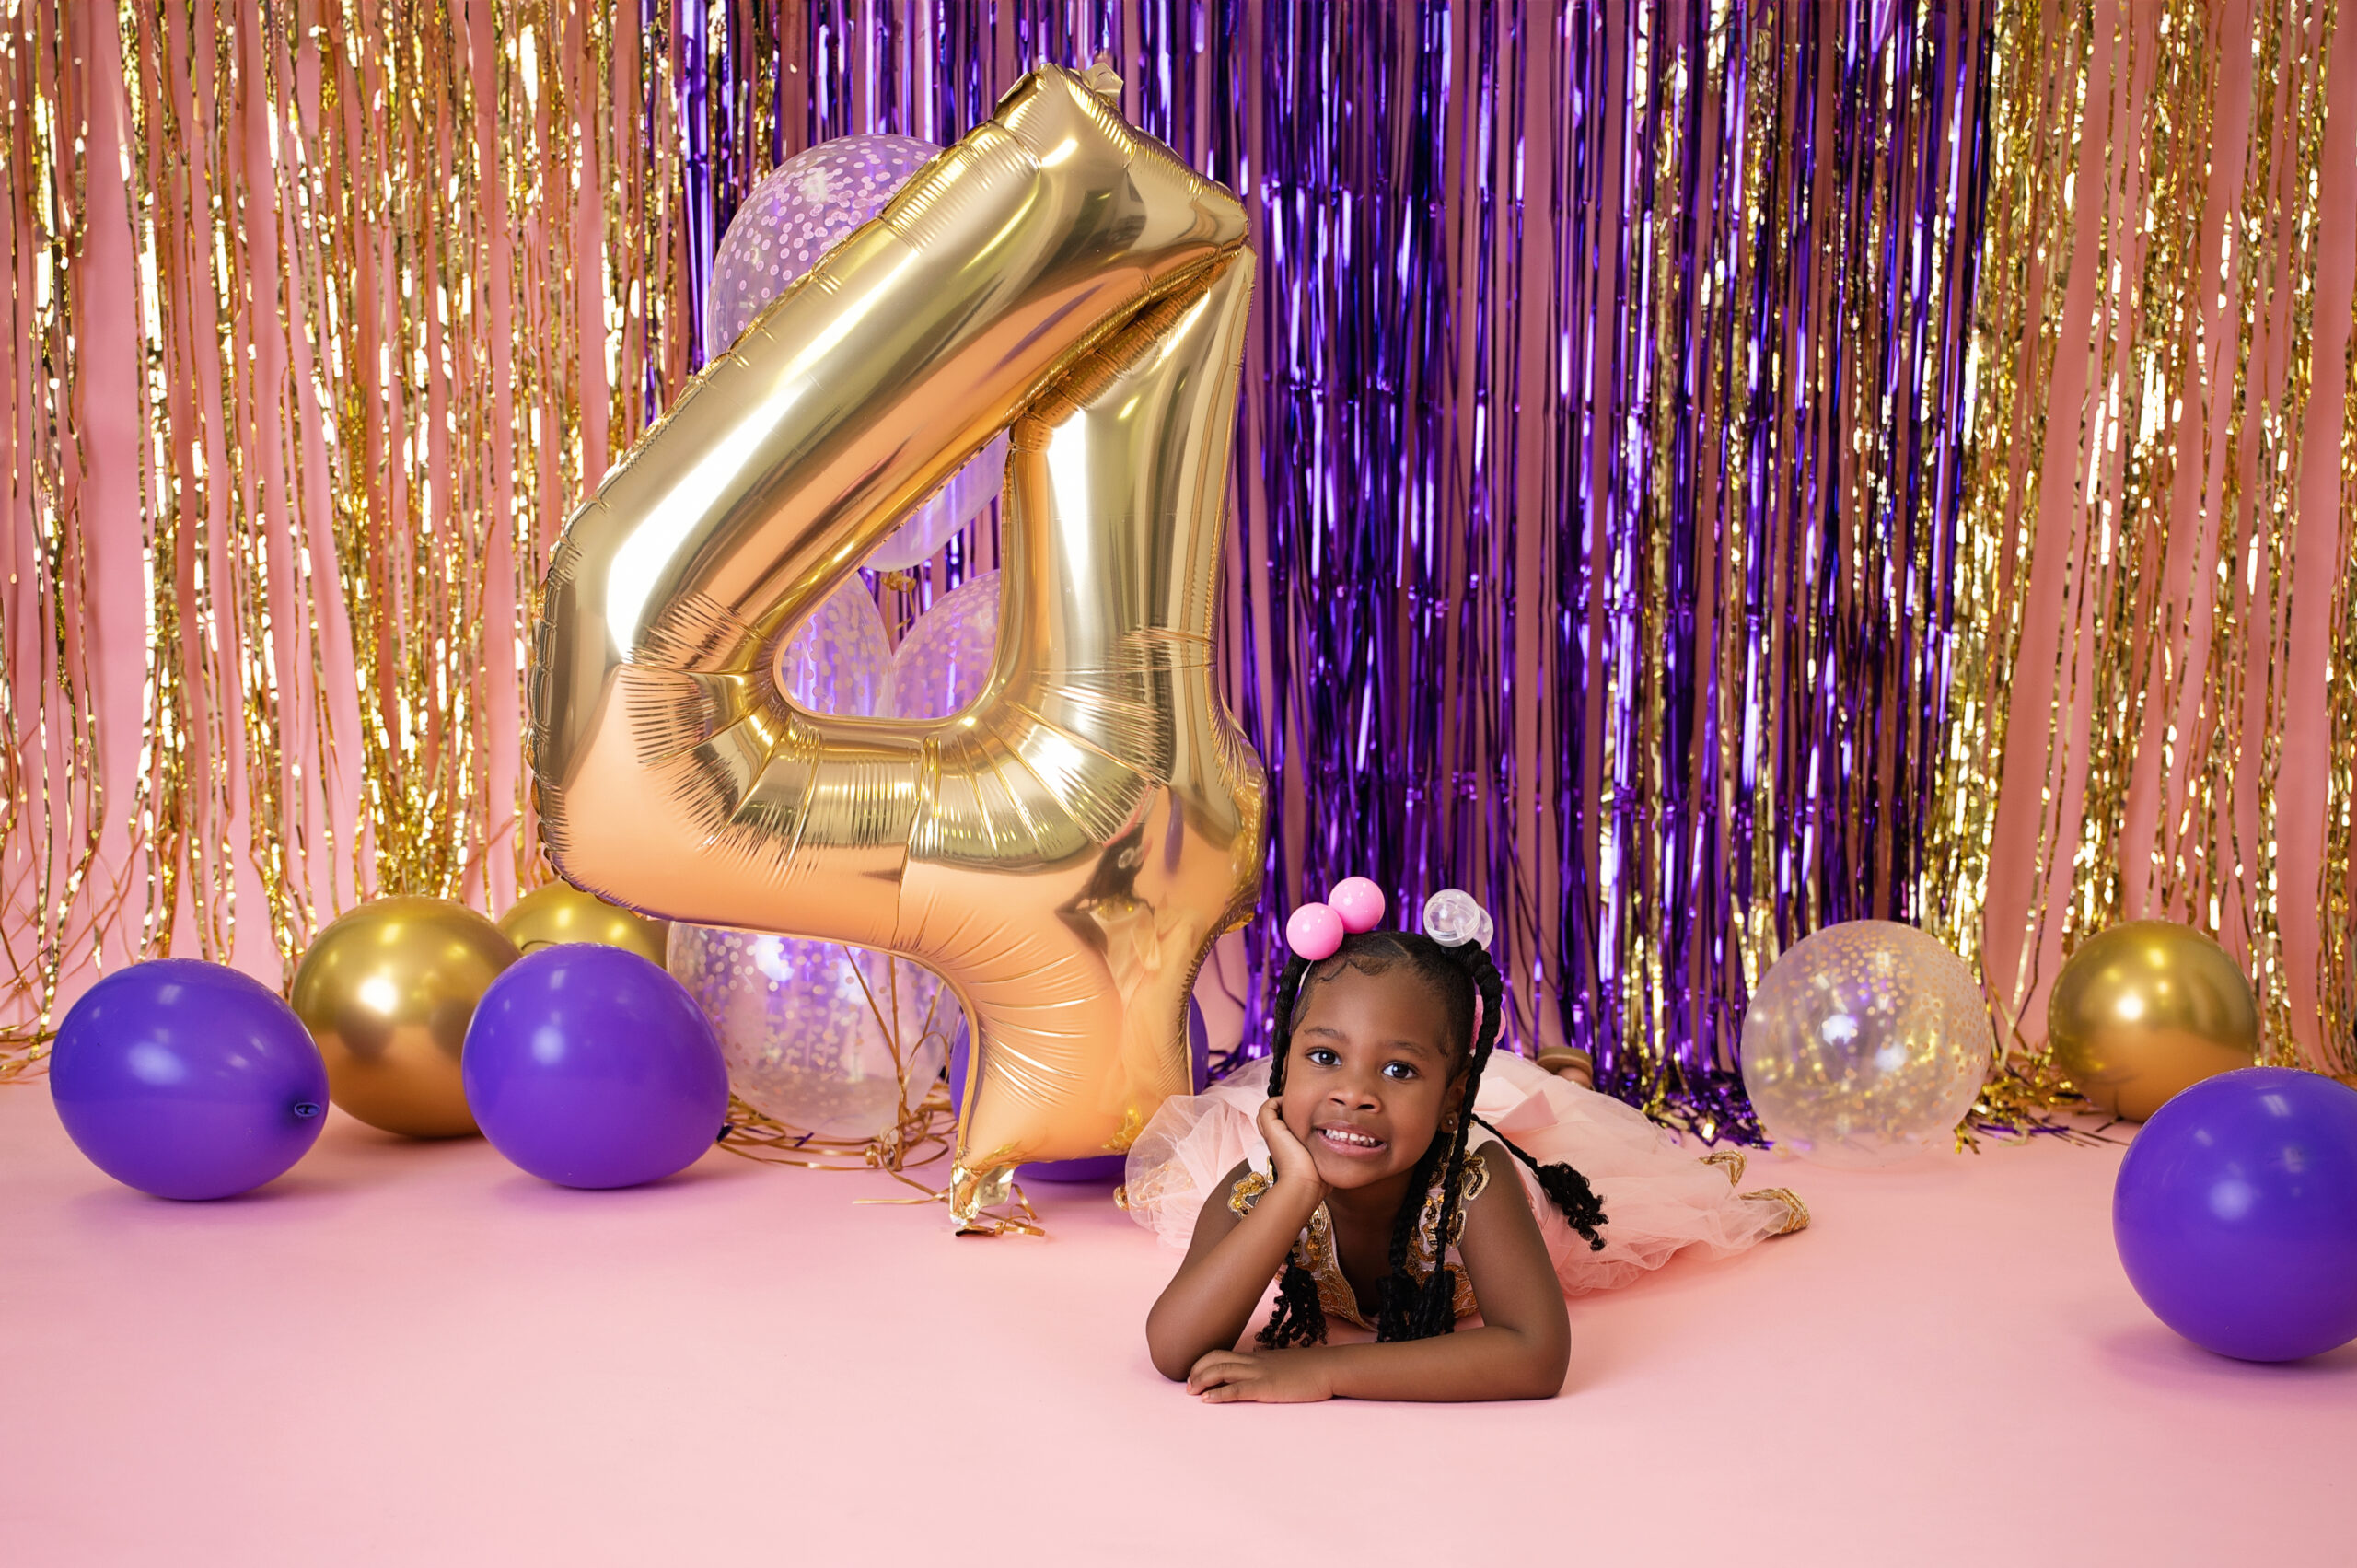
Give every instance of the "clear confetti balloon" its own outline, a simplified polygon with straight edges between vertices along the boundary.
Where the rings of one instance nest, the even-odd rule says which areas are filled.
[[[1774,1142],[1822,1165],[1853,1167],[1879,1167],[1946,1147],[1987,1078],[1994,1037],[1983,995],[1971,969],[1937,939],[1914,927],[1877,920],[1833,925],[1801,941],[1776,961],[1753,995],[1740,1032],[1743,1081],[1761,1125]]]
[[[995,651],[1000,598],[1000,574],[994,571],[971,579],[936,602],[910,627],[893,658],[892,712],[907,720],[948,718],[975,699],[988,677]]]
[[[853,716],[877,716],[891,713],[894,657],[882,617],[865,582],[855,575],[830,595],[788,640],[779,657],[778,674],[781,689],[799,706],[815,713]]]
[[[823,142],[789,159],[757,184],[734,215],[714,256],[705,310],[705,341],[715,356],[732,344],[749,324],[833,246],[880,212],[909,178],[941,151],[929,144],[904,136],[863,134]],[[1007,440],[1003,433],[913,510],[900,528],[870,553],[865,563],[878,569],[900,569],[923,563],[997,497],[1004,481]]]
[[[955,997],[933,973],[908,960],[836,944],[677,923],[672,926],[668,967],[716,1027],[733,1090],[755,1109],[788,1125],[829,1138],[870,1139],[898,1122],[903,1100],[913,1109],[939,1077],[964,1019]]]

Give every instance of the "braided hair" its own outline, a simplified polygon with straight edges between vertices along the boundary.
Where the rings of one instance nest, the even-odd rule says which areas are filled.
[[[1309,985],[1349,969],[1374,975],[1404,962],[1444,1001],[1451,1040],[1471,1040],[1460,1114],[1454,1129],[1436,1134],[1415,1165],[1389,1241],[1388,1269],[1377,1286],[1376,1340],[1386,1342],[1429,1338],[1455,1331],[1456,1279],[1444,1246],[1430,1275],[1419,1283],[1408,1264],[1423,1204],[1417,1197],[1437,1185],[1442,1195],[1437,1235],[1447,1238],[1457,1222],[1461,1183],[1481,1076],[1502,1028],[1504,987],[1497,966],[1478,942],[1448,947],[1422,935],[1382,930],[1347,935],[1333,955],[1314,963],[1294,955],[1279,978],[1274,1010],[1273,1058],[1268,1090],[1273,1099],[1283,1093],[1294,1024],[1302,993]],[[1313,1277],[1289,1251],[1273,1313],[1257,1341],[1269,1349],[1323,1342],[1328,1326]],[[1533,1170],[1543,1191],[1592,1249],[1601,1249],[1605,1212],[1585,1178],[1567,1163],[1543,1165],[1488,1123],[1482,1122],[1515,1157]],[[1480,1000],[1480,1035],[1474,1039],[1475,998]]]

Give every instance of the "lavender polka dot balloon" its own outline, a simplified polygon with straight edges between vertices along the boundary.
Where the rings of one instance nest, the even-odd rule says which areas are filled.
[[[881,212],[904,183],[941,149],[911,137],[864,134],[821,143],[789,159],[755,186],[732,219],[714,258],[705,312],[705,341],[714,356],[729,348],[750,322],[841,240]],[[1002,434],[911,514],[900,528],[871,552],[865,563],[878,569],[908,568],[925,561],[997,496],[1003,482],[1007,444]]]

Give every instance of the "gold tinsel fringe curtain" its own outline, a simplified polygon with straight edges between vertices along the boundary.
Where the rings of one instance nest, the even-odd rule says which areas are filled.
[[[676,116],[687,13],[602,4],[325,4],[207,8],[0,0],[0,107],[10,342],[0,427],[0,939],[9,976],[0,1048],[29,1046],[96,970],[171,949],[277,970],[325,917],[374,891],[418,891],[493,906],[539,875],[517,749],[522,625],[552,530],[688,370],[688,270],[704,234]],[[1973,376],[1977,412],[1954,659],[1956,687],[1923,907],[1985,969],[2001,1008],[2034,1042],[2046,983],[2076,937],[2119,917],[2162,913],[2216,931],[2258,976],[2274,1042],[2350,1069],[2357,993],[2351,809],[2357,784],[2357,60],[2328,0],[2203,6],[1984,0],[1994,16],[1989,191]],[[817,131],[837,134],[911,81],[986,102],[1036,55],[1113,30],[1143,47],[1178,48],[1126,5],[1065,6],[1044,31],[1018,6],[952,37],[911,26],[885,60],[866,13],[845,2],[776,9],[729,0],[732,37],[759,41],[715,76],[703,126],[752,122],[761,134],[703,152],[737,191]],[[1275,112],[1249,61],[1204,74]],[[1533,32],[1563,18],[1536,4],[1479,22]],[[723,95],[746,93],[770,109],[732,118]]]
[[[2176,919],[2216,935],[2254,975],[2270,1054],[2357,1071],[2351,808],[2357,747],[2357,342],[2352,332],[2352,271],[2357,271],[2357,57],[2331,0],[2095,5],[2001,0],[1993,79],[1991,170],[1975,366],[1980,401],[1966,524],[1953,775],[1935,882],[1952,901],[1949,926],[2026,1041],[2042,1040],[2044,995],[2076,941],[2124,918]]]
[[[31,1038],[72,973],[168,950],[284,963],[322,918],[373,891],[493,900],[512,893],[535,854],[519,757],[521,630],[554,528],[684,375],[686,348],[668,333],[681,252],[674,139],[643,135],[648,106],[668,102],[668,63],[613,6],[384,5],[185,7],[16,5],[2,28],[13,343],[6,444],[7,815],[0,847],[0,929],[10,970],[7,1037]]]

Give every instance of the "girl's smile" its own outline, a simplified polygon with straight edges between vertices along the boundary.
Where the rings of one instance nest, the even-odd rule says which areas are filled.
[[[1338,1121],[1321,1124],[1313,1123],[1313,1131],[1330,1144],[1335,1152],[1352,1157],[1368,1157],[1378,1155],[1388,1147],[1388,1141],[1364,1129]]]

